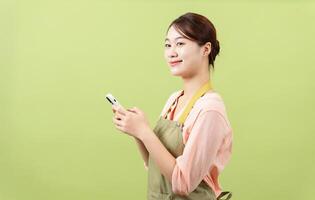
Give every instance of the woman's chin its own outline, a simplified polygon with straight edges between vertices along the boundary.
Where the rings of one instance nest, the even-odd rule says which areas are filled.
[[[172,70],[171,68],[170,73],[174,76],[181,76],[182,73],[181,72],[177,70]]]

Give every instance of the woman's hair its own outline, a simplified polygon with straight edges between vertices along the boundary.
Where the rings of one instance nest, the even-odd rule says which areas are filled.
[[[211,51],[208,57],[209,62],[208,65],[210,71],[210,66],[211,64],[214,70],[214,62],[217,55],[219,54],[220,50],[220,45],[216,35],[216,30],[214,26],[210,20],[204,16],[201,15],[196,13],[189,12],[182,15],[173,21],[169,26],[167,30],[167,32],[172,25],[174,25],[174,28],[179,32],[186,38],[190,40],[195,41],[200,46],[204,45],[207,41],[211,43]]]

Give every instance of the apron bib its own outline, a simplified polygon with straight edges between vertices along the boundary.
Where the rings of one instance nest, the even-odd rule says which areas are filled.
[[[208,186],[207,183],[202,180],[195,190],[185,197],[173,193],[171,183],[161,174],[159,169],[157,165],[155,164],[153,159],[149,155],[148,162],[148,184],[147,199],[150,200],[223,200],[222,197],[228,194],[226,200],[230,199],[232,193],[228,191],[222,192],[216,199],[214,191]],[[164,117],[168,115],[168,111],[164,116],[159,118],[156,125],[153,130],[156,135],[169,152],[176,158],[182,154],[185,146],[183,143],[182,134],[182,130],[183,124],[188,115],[192,108],[195,102],[209,90],[211,89],[211,83],[207,82],[197,91],[193,97],[189,102],[185,108],[178,121],[169,120]]]

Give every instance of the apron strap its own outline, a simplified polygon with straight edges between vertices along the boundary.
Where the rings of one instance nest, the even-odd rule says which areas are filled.
[[[197,90],[197,91],[189,102],[185,109],[179,118],[178,122],[179,122],[180,125],[183,125],[188,115],[196,101],[208,91],[212,89],[212,85],[210,81],[207,81],[202,87]]]
[[[225,191],[221,192],[221,193],[217,198],[217,200],[227,200],[231,198],[232,196],[232,192],[228,191]],[[228,194],[228,195],[225,199],[221,198],[224,197],[226,195]]]

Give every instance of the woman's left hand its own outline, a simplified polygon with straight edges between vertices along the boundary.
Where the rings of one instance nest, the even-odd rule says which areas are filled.
[[[150,129],[150,127],[147,118],[144,113],[143,111],[136,107],[134,107],[130,109],[125,110],[123,107],[112,105],[112,108],[115,113],[113,120],[114,123],[116,128],[121,131],[131,136],[133,136],[139,139],[141,138],[143,134],[147,133]]]

